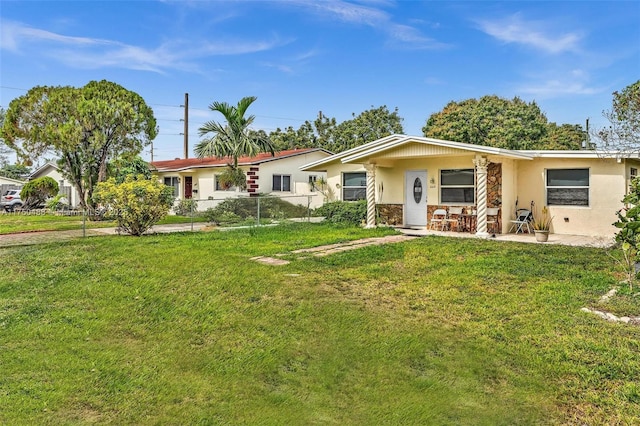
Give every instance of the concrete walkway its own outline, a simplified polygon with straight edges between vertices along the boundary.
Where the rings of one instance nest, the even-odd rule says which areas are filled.
[[[516,234],[510,233],[508,234],[496,234],[485,239],[499,241],[506,241],[541,244],[591,247],[604,248],[611,247],[614,243],[613,237],[609,238],[572,235],[550,234],[547,242],[543,243],[537,242],[534,234]],[[462,232],[442,231],[429,230],[425,227],[416,227],[414,228],[395,228],[399,231],[406,235],[419,236],[436,235],[457,238],[481,238],[474,234]]]

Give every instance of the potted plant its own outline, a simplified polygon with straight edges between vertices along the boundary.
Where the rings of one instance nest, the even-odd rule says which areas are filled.
[[[535,215],[531,224],[538,242],[546,242],[548,239],[549,232],[553,217],[549,217],[549,212],[547,206],[544,206],[542,210],[541,215]]]

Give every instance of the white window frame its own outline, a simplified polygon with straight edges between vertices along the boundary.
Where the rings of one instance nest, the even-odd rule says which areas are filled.
[[[439,171],[440,185],[439,192],[440,200],[440,204],[445,205],[475,205],[476,199],[475,170],[472,168],[460,168],[456,169],[442,169]],[[447,185],[443,184],[443,172],[451,172],[449,171],[470,172],[473,176],[471,184],[461,185],[463,184],[451,185]],[[447,189],[472,189],[472,193],[473,199],[470,201],[460,201],[452,200],[447,201],[444,196],[443,191]]]
[[[291,175],[283,174],[272,174],[272,192],[291,192],[291,188],[292,182]],[[284,189],[285,185],[284,186],[285,178],[288,178],[288,189]],[[275,185],[276,182],[279,182],[279,185]]]
[[[545,169],[545,197],[546,205],[550,206],[571,207],[589,207],[591,199],[590,189],[591,185],[590,168],[586,167],[577,167],[573,168],[561,168]],[[549,171],[565,171],[567,170],[583,170],[587,172],[587,185],[549,185]],[[576,203],[566,204],[554,202],[549,202],[549,189],[554,190],[554,189],[577,190],[586,190],[587,196],[587,200],[586,204],[574,204]]]
[[[214,177],[214,191],[223,191],[221,192],[230,191],[234,191],[236,190],[236,186],[232,186],[227,189],[222,188],[219,184],[219,176],[222,174],[215,174]]]
[[[179,196],[180,180],[179,176],[165,176],[163,180],[164,185],[168,186],[173,188],[173,195],[176,199]],[[169,181],[169,183],[166,182]]]
[[[308,178],[310,190],[310,192],[316,192],[317,175],[309,175]]]
[[[342,172],[342,195],[342,201],[357,201],[366,199],[366,172],[362,172],[358,171],[359,172]],[[349,175],[355,175],[353,174],[364,175],[364,184],[356,186],[355,185],[349,186],[346,185],[346,177]],[[362,190],[363,197],[346,199],[345,194],[345,190],[354,191]]]

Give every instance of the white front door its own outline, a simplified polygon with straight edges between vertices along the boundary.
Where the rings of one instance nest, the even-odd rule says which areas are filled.
[[[427,226],[427,170],[420,171],[405,171],[405,197],[404,214],[405,226]]]

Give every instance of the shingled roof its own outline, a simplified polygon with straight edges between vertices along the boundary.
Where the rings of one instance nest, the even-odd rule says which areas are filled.
[[[180,171],[191,169],[200,168],[223,167],[233,162],[231,157],[218,158],[216,157],[209,157],[207,158],[196,158],[155,161],[151,163],[159,172]],[[238,158],[238,166],[246,166],[255,165],[267,162],[309,153],[319,151],[325,152],[330,155],[333,153],[320,148],[303,148],[301,149],[286,150],[278,152],[273,156],[269,153],[261,153],[252,157],[247,156]]]

